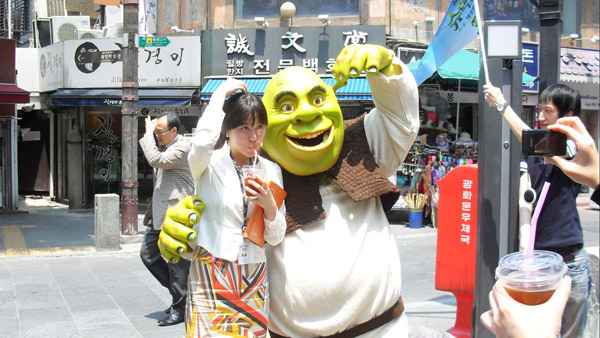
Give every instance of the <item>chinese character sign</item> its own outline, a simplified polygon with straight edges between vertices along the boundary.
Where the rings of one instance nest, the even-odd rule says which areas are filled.
[[[225,39],[227,47],[227,54],[237,53],[238,54],[243,53],[252,56],[254,55],[254,52],[251,52],[247,37],[240,34],[236,37],[235,35],[230,33]]]
[[[428,78],[453,55],[461,49],[472,40],[477,37],[478,31],[475,10],[476,5],[473,0],[452,0],[445,16],[437,30],[433,39],[420,62],[418,67],[414,74],[417,84],[420,85]]]
[[[293,47],[298,51],[303,53],[306,52],[306,49],[302,47],[297,44],[297,40],[302,38],[305,37],[301,34],[294,32],[289,32],[289,31],[282,37],[283,41],[287,39],[287,43],[282,44],[282,48],[285,49],[289,49],[287,48]]]
[[[330,74],[335,58],[344,47],[353,44],[370,44],[385,45],[385,26],[329,26],[325,28],[321,27],[280,27],[261,29],[240,29],[203,31],[201,37],[204,42],[201,47],[203,56],[202,71],[202,76],[264,76],[273,75],[282,69],[293,66],[305,67],[319,74]],[[160,58],[171,61],[161,50]],[[156,55],[150,55],[149,62],[156,62]],[[187,49],[183,54],[183,63],[186,63]],[[171,55],[175,51],[170,51],[167,55]],[[178,55],[172,55],[172,59]]]
[[[351,44],[366,44],[367,42],[368,33],[360,31],[354,29],[351,31],[345,32],[342,34],[346,37],[345,39],[344,46],[347,46]]]

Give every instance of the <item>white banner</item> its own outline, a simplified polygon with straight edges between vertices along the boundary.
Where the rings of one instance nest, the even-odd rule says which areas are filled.
[[[167,46],[138,48],[138,69],[139,87],[197,87],[201,86],[200,69],[200,40],[199,36],[181,37],[169,36]],[[122,84],[122,70],[121,49],[124,39],[116,39],[69,40],[64,41],[64,82],[61,88],[120,88]]]

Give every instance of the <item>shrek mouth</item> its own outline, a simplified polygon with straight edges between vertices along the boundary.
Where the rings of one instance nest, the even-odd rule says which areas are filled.
[[[326,130],[319,131],[295,136],[286,135],[288,141],[298,148],[316,148],[314,149],[304,149],[307,150],[314,150],[319,149],[325,146],[330,143],[333,135],[333,126]]]

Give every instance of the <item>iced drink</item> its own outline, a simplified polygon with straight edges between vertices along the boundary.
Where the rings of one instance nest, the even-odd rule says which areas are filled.
[[[263,170],[261,165],[259,164],[255,164],[257,165],[245,165],[242,167],[242,171],[244,178],[244,187],[248,185],[248,181],[250,180],[254,180],[256,182],[261,185],[263,184],[263,180],[262,179],[264,176]]]
[[[528,305],[538,305],[546,302],[551,298],[559,283],[567,271],[567,267],[562,258],[559,254],[553,252],[540,250],[533,250],[533,258],[526,258],[526,252],[515,252],[502,257],[496,270],[496,279],[503,280],[505,289],[510,296],[521,303]]]

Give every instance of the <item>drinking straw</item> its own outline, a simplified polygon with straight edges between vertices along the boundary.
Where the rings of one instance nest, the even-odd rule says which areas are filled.
[[[530,259],[533,257],[533,253],[536,233],[537,222],[546,198],[548,191],[550,187],[550,182],[546,181],[545,180],[542,190],[541,194],[539,198],[531,220],[531,226],[529,244],[527,249],[526,258]]]
[[[254,152],[254,161],[253,166],[256,166],[258,162],[258,153],[256,149],[257,148],[253,148]]]

